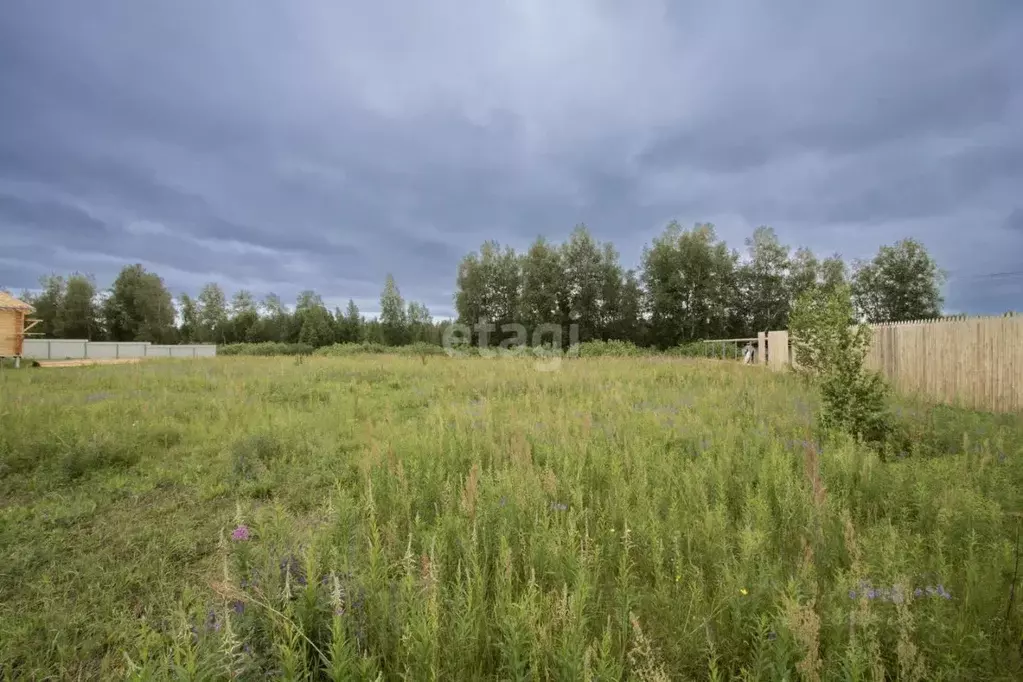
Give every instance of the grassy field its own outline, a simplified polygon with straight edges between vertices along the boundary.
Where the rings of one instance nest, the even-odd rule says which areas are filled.
[[[896,411],[913,447],[886,460],[837,437],[815,432],[815,399],[791,377],[726,362],[652,359],[578,359],[545,373],[525,359],[374,358],[222,358],[206,361],[156,361],[134,366],[5,371],[0,378],[0,678],[262,679],[643,679],[971,680],[1021,679],[1021,595],[1011,599],[1023,487],[1023,420],[902,404]]]

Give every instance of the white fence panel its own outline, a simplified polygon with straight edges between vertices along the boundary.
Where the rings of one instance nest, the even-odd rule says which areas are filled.
[[[147,342],[92,342],[85,340],[47,339],[25,339],[23,347],[23,357],[35,360],[64,360],[87,359],[104,360],[151,357],[174,357],[181,358],[216,357],[216,346],[212,344],[170,345],[154,345]]]

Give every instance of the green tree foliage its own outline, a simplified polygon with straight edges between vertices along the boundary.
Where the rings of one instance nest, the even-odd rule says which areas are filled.
[[[790,252],[771,227],[759,226],[747,240],[744,258],[718,238],[712,225],[699,223],[687,230],[674,221],[644,249],[639,269],[624,269],[616,245],[595,239],[585,225],[579,224],[561,245],[539,236],[523,254],[490,239],[458,263],[454,304],[457,321],[464,324],[490,323],[488,343],[495,346],[518,332],[501,329],[510,323],[524,326],[529,336],[543,325],[561,325],[563,346],[569,342],[570,325],[577,325],[579,342],[616,340],[668,349],[708,338],[748,337],[760,331],[787,328],[793,305],[808,291],[831,293],[851,283],[844,260],[836,254],[821,260],[807,247]],[[42,277],[40,291],[21,295],[35,306],[39,332],[53,338],[81,337],[227,343],[371,343],[393,345],[417,341],[440,343],[446,323],[434,322],[424,303],[404,301],[391,275],[385,284],[380,318],[366,321],[352,299],[345,310],[330,313],[315,290],[301,291],[292,310],[271,292],[258,305],[250,291],[236,291],[230,299],[216,282],[206,285],[197,297],[181,294],[178,312],[170,305],[170,320],[180,311],[180,330],[167,321],[166,292],[159,277],[137,265],[123,269],[107,300],[98,304],[91,276],[78,274]],[[914,319],[940,316],[942,274],[918,241],[904,240],[881,249],[870,263],[857,263],[851,279],[853,301],[860,314],[870,321]]]
[[[565,289],[564,269],[561,251],[542,237],[538,237],[528,250],[519,260],[521,287],[519,299],[519,320],[529,331],[546,324],[561,324],[563,303],[568,298]],[[467,321],[474,318],[458,307],[460,321]]]
[[[643,254],[643,281],[647,292],[653,343],[661,347],[675,346],[686,340],[719,338],[730,332],[737,302],[736,273],[738,254],[728,249],[724,242],[717,240],[713,226],[709,224],[696,225],[692,230],[686,230],[673,221]]]
[[[333,318],[323,305],[315,305],[300,311],[301,326],[298,339],[299,343],[306,344],[315,348],[332,344],[335,338],[335,333],[333,325]]]
[[[120,272],[102,305],[102,316],[110,337],[113,341],[126,341],[135,340],[156,343],[168,342],[174,338],[175,332],[174,324],[175,314],[171,295],[158,275],[148,271],[140,264],[125,266]]]
[[[75,272],[66,280],[63,297],[58,313],[58,329],[62,337],[92,340],[101,339],[101,326],[99,318],[99,309],[96,299],[97,292],[94,280],[91,276]]]
[[[585,226],[581,224],[573,230],[568,241],[562,248],[562,261],[564,276],[564,299],[562,324],[567,327],[571,323],[579,324],[579,342],[589,341],[599,337],[601,329],[601,311],[605,269],[600,245],[595,241]]]
[[[611,339],[630,341],[637,344],[646,345],[646,322],[643,318],[643,311],[645,303],[645,297],[642,286],[635,270],[629,270],[624,273],[621,287],[619,292],[618,315],[608,336]]]
[[[468,254],[460,263],[456,280],[455,305],[459,321],[468,325],[485,324],[493,325],[493,331],[488,334],[488,344],[498,345],[502,339],[501,329],[503,325],[518,322],[519,302],[522,280],[522,266],[519,258],[511,247],[501,248],[497,241],[487,241],[481,247],[479,253]]]
[[[102,327],[99,317],[99,308],[96,301],[97,293],[93,278],[88,275],[75,272],[66,278],[58,275],[50,275],[40,278],[41,292],[36,295],[23,295],[24,300],[34,306],[33,318],[41,321],[33,330],[45,338],[68,338],[98,340],[102,335]]]
[[[250,291],[240,289],[232,298],[231,305],[229,331],[227,335],[232,342],[257,342],[261,340],[258,335],[259,315],[258,304]]]
[[[818,278],[818,282],[824,292],[834,291],[841,287],[848,285],[848,269],[845,262],[840,255],[835,254],[821,261],[820,271]]]
[[[380,322],[383,341],[386,345],[403,345],[408,339],[408,316],[403,299],[393,276],[388,272],[380,300]]]
[[[288,331],[288,342],[293,343],[300,343],[314,347],[319,347],[333,343],[336,335],[333,317],[323,302],[322,296],[312,290],[303,290],[298,294],[294,313],[284,324]]]
[[[856,262],[852,280],[852,292],[855,308],[870,322],[894,322],[937,317],[941,315],[942,302],[941,287],[945,280],[945,273],[939,269],[935,261],[920,242],[912,238],[902,240],[891,246],[882,246],[875,257],[869,262]]]
[[[873,337],[871,327],[854,321],[854,308],[849,287],[841,286],[829,291],[816,287],[808,290],[799,297],[792,312],[789,327],[796,363],[800,372],[819,385],[823,407],[821,421],[823,427],[843,429],[858,439],[881,444],[887,435],[888,424],[886,406],[888,388],[880,374],[866,369],[864,362]]]
[[[625,284],[624,277],[624,271],[620,262],[620,255],[612,243],[604,242],[601,247],[601,255],[599,267],[599,275],[600,287],[594,326],[596,337],[602,340],[614,339],[616,330],[622,326],[622,297]]]
[[[260,304],[262,313],[256,334],[260,341],[281,343],[288,342],[291,324],[291,316],[278,294],[268,293]]]
[[[761,225],[746,241],[749,260],[740,267],[737,275],[741,297],[741,304],[744,308],[748,333],[752,334],[756,332],[783,328],[788,317],[791,303],[790,296],[791,289],[790,270],[792,266],[788,247],[780,243],[774,229]],[[808,273],[803,272],[799,275],[805,279]],[[800,263],[805,267],[809,263]]]
[[[413,343],[425,343],[433,341],[433,324],[432,317],[426,305],[413,301],[408,304],[407,316],[408,328],[408,340]]]
[[[229,337],[230,329],[230,321],[225,293],[219,285],[211,282],[203,287],[198,296],[199,340],[204,343],[226,343]]]
[[[343,343],[356,343],[360,341],[361,335],[362,320],[359,309],[353,299],[349,299],[346,309],[343,315],[338,311],[337,316],[338,342]]]
[[[40,321],[33,331],[40,333],[46,338],[62,338],[63,336],[60,326],[60,312],[66,288],[66,279],[61,276],[53,274],[42,277],[39,282],[42,290],[38,295],[29,297],[26,301],[36,309],[32,316]]]
[[[194,299],[186,293],[182,293],[179,297],[179,308],[181,323],[179,330],[179,338],[184,343],[195,343],[199,341],[199,329],[200,325],[198,305]]]
[[[383,326],[379,319],[372,319],[368,320],[364,320],[361,329],[360,342],[366,344],[372,344],[385,345],[385,336]]]

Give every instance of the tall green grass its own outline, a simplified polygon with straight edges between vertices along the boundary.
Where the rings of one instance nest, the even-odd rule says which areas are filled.
[[[150,679],[745,679],[749,680],[1020,679],[1021,608],[1010,600],[1023,487],[1023,426],[1020,419],[899,405],[906,433],[927,433],[927,448],[908,443],[886,461],[840,437],[816,431],[816,400],[790,377],[725,362],[605,356],[562,361],[559,371],[539,372],[533,359],[363,356],[351,357],[235,358],[5,373],[0,397],[0,671],[13,679],[92,677]]]

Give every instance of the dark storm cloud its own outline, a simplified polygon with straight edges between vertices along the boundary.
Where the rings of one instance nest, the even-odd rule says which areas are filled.
[[[311,287],[339,306],[349,296],[372,312],[386,272],[394,273],[405,297],[425,301],[436,315],[448,315],[458,258],[489,238],[524,249],[539,233],[562,240],[578,222],[616,243],[628,266],[667,221],[712,221],[735,248],[757,224],[772,224],[785,242],[856,259],[904,236],[921,237],[950,272],[948,307],[976,312],[1001,311],[1023,301],[1023,277],[989,275],[1020,270],[1023,253],[1023,88],[1021,82],[1023,11],[1017,3],[866,2],[809,10],[804,3],[595,3],[584,0],[422,4],[305,2],[137,3],[19,2],[0,15],[0,234],[8,246],[0,258],[0,285],[29,288],[46,271],[89,270],[105,285],[124,263],[140,261],[160,273],[174,290],[195,292],[206,280],[291,297]]]

